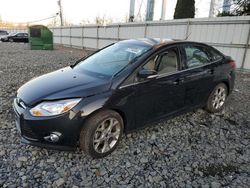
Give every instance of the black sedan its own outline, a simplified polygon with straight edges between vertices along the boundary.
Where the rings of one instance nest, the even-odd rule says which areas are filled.
[[[1,41],[4,42],[21,42],[28,43],[28,33],[13,33],[11,34],[1,38]]]
[[[73,65],[36,78],[23,85],[18,91],[13,103],[16,116],[16,124],[24,143],[43,147],[59,149],[71,149],[78,146],[93,157],[103,157],[109,154],[114,150],[121,139],[123,132],[128,132],[140,128],[153,122],[163,120],[197,108],[204,107],[210,112],[218,112],[222,110],[227,97],[233,90],[235,77],[235,62],[229,57],[210,46],[201,43],[184,41],[152,39],[139,39],[137,40],[126,40],[108,46],[87,57],[81,59]]]

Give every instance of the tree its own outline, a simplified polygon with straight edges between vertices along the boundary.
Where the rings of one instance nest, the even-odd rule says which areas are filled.
[[[111,17],[107,18],[105,14],[101,17],[100,16],[96,16],[95,20],[95,24],[102,25],[110,24],[113,23],[113,19]]]
[[[217,17],[228,16],[237,16],[250,15],[250,1],[248,0],[233,0],[231,6],[230,12],[222,12],[218,13]]]
[[[174,15],[174,19],[190,18],[194,18],[195,14],[195,0],[177,0],[177,2]]]

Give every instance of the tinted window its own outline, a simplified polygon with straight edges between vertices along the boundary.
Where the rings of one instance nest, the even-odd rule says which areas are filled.
[[[187,67],[190,68],[200,66],[205,64],[210,63],[210,59],[208,54],[207,53],[202,47],[196,46],[186,46],[184,50],[185,50],[186,59]]]
[[[157,71],[158,74],[161,74],[175,72],[177,69],[178,61],[177,50],[175,49],[170,49],[166,51],[156,56],[155,56],[148,61],[143,67],[145,69],[149,69]]]
[[[81,62],[75,66],[75,69],[79,69],[78,70],[92,73],[101,74],[105,76],[111,76],[122,70],[126,65],[133,60],[147,51],[152,47],[148,46],[145,46],[127,43],[117,43],[115,44],[110,46],[94,54]]]

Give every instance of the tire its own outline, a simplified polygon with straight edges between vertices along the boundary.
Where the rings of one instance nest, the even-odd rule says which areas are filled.
[[[93,158],[101,158],[106,156],[113,152],[117,146],[120,141],[122,137],[124,126],[122,117],[116,112],[111,110],[105,110],[97,113],[90,117],[85,123],[80,133],[80,148]]]
[[[209,97],[206,106],[206,110],[213,113],[220,112],[223,108],[225,104],[226,99],[228,95],[228,90],[227,86],[223,83],[220,83],[214,88]]]
[[[11,38],[10,37],[9,42],[13,42],[15,41]]]

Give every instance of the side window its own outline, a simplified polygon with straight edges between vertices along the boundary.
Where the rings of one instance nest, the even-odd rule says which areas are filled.
[[[184,47],[184,48],[187,61],[187,67],[190,68],[200,66],[205,64],[210,63],[210,59],[208,54],[206,53],[202,47],[196,46],[188,46]]]
[[[208,51],[210,54],[212,62],[213,61],[218,61],[223,59],[223,56],[218,52],[212,48],[209,48]]]
[[[158,74],[162,74],[169,73],[177,71],[178,67],[178,61],[177,50],[175,49],[170,49],[168,50],[163,52],[155,56],[148,61],[143,67],[144,69],[155,70]]]
[[[173,48],[167,50],[162,53],[155,55],[148,60],[146,64],[130,75],[128,79],[121,85],[125,86],[133,83],[140,82],[140,80],[137,76],[139,70],[144,69],[152,70],[156,71],[160,76],[160,74],[176,72],[178,69],[178,63],[179,59],[177,53],[178,55],[178,51],[177,48]]]

